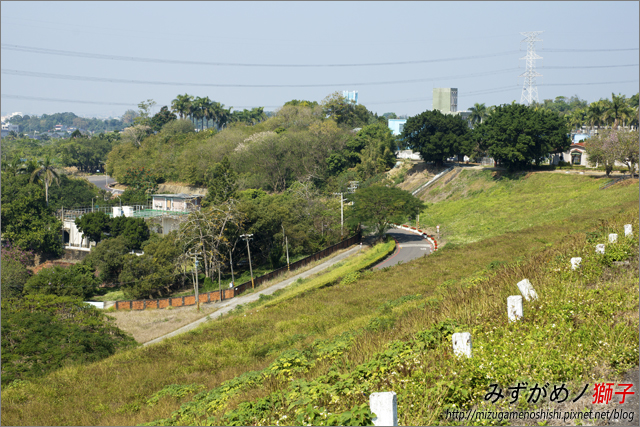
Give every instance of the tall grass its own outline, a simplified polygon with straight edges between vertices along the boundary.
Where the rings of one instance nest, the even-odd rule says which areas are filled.
[[[604,190],[598,189],[607,179],[598,177],[549,173],[502,175],[496,172],[481,170],[462,170],[456,179],[447,184],[440,183],[427,191],[421,198],[428,202],[439,201],[435,203],[430,203],[420,216],[420,226],[434,230],[439,224],[441,238],[448,243],[461,244],[474,242],[508,232],[517,231],[533,226],[553,222],[577,213],[602,208],[623,201],[638,200],[638,194],[630,191],[621,186],[614,186]]]
[[[606,232],[601,219],[625,219],[630,211],[637,225],[638,189],[637,185],[614,190],[618,196],[584,209],[563,210],[545,222],[464,245],[449,245],[434,254],[397,267],[367,273],[334,286],[317,287],[296,298],[284,298],[276,304],[250,308],[204,325],[196,330],[149,347],[127,351],[95,364],[65,368],[44,378],[15,385],[3,393],[2,424],[132,425],[168,418],[196,393],[189,385],[202,385],[212,400],[220,386],[243,375],[249,385],[253,379],[247,372],[260,372],[282,365],[291,350],[305,356],[313,367],[300,366],[292,378],[321,383],[321,377],[330,373],[333,366],[346,382],[359,365],[368,364],[362,372],[376,372],[375,360],[395,361],[393,353],[403,354],[402,347],[387,348],[390,342],[401,340],[411,352],[417,333],[427,330],[436,335],[438,322],[450,319],[474,334],[474,347],[488,348],[487,357],[503,347],[489,347],[490,337],[483,338],[487,319],[497,319],[496,326],[506,328],[506,296],[518,291],[513,283],[528,274],[541,297],[541,306],[525,306],[525,314],[541,313],[530,318],[547,318],[555,297],[567,302],[572,288],[556,277],[543,283],[544,268],[560,268],[564,264],[543,263],[557,256],[570,257],[579,252],[586,233],[603,226],[601,235]],[[405,396],[400,401],[401,422],[407,424],[430,424],[453,396],[478,392],[479,388],[456,389],[455,372],[477,373],[477,367],[457,363],[450,353],[448,343],[434,347],[429,354],[414,357],[429,370],[420,370],[412,365],[399,375],[377,374],[378,380],[368,382],[371,391],[391,389]],[[628,365],[626,359],[631,343],[628,330],[637,326],[630,300],[624,296],[637,296],[637,283],[624,278],[612,270],[603,270],[600,276],[596,274],[567,283],[601,292],[606,297],[598,299],[585,291],[582,298],[604,304],[602,313],[629,320],[614,331],[620,344],[606,355],[607,369],[613,369],[614,355],[623,355],[617,369]],[[258,402],[276,393],[285,393],[291,382],[272,375],[257,386],[238,390],[220,405],[212,403],[203,417],[186,419],[182,423],[230,423],[232,414],[246,414],[243,402]],[[354,387],[345,387],[353,393],[336,396],[344,402],[331,402],[330,413],[367,401]],[[586,311],[577,319],[597,332],[591,342],[600,335],[613,344],[611,332],[591,327]],[[300,423],[278,419],[283,413],[276,404],[271,418],[265,419],[265,423]],[[537,197],[543,199],[555,189],[550,181],[549,188],[540,188]],[[611,275],[614,289],[605,290],[602,281],[607,274]],[[518,334],[530,336],[536,326],[551,327],[537,322]],[[529,207],[532,216],[539,216],[546,204]],[[557,351],[569,351],[568,341],[557,341]],[[502,206],[494,206],[482,216],[497,215]],[[163,390],[163,397],[151,406],[147,402]],[[422,372],[423,379],[407,376],[412,372]],[[578,353],[571,353],[574,365],[579,362]],[[389,359],[375,354],[390,350]],[[412,394],[420,396],[420,402],[407,399]],[[335,355],[316,360],[316,354]],[[627,272],[630,277],[637,277],[637,270]],[[429,389],[432,400],[422,398]],[[539,375],[526,369],[525,375]],[[553,360],[550,348],[547,358]]]

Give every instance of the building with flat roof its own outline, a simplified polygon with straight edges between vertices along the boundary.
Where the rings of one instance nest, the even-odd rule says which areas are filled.
[[[438,110],[444,114],[457,113],[457,108],[458,88],[433,88],[433,110]]]
[[[343,96],[346,100],[351,102],[355,105],[358,105],[358,91],[343,91]]]

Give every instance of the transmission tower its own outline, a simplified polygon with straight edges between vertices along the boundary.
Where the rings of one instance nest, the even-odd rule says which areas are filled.
[[[524,82],[521,99],[521,103],[529,105],[534,101],[538,103],[538,92],[536,84],[536,77],[541,77],[543,76],[535,71],[535,60],[543,58],[535,53],[535,41],[543,41],[537,38],[538,35],[542,33],[542,31],[535,31],[531,32],[520,32],[526,38],[520,42],[527,42],[527,55],[521,59],[526,59],[526,71],[518,77],[524,77]]]

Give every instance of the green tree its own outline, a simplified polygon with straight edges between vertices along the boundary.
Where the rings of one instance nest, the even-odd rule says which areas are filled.
[[[172,111],[178,114],[180,119],[183,119],[188,116],[190,110],[190,106],[193,99],[192,95],[185,94],[183,95],[178,95],[172,102]]]
[[[203,201],[203,207],[222,203],[236,197],[237,183],[237,174],[231,166],[227,156],[225,156],[221,162],[214,165],[212,169],[211,176],[209,183],[207,195]]]
[[[129,249],[140,249],[143,244],[149,239],[150,235],[149,229],[143,218],[121,217],[112,218],[110,226],[110,233],[111,237],[123,236],[124,239]]]
[[[177,284],[184,286],[186,279],[186,272],[181,261],[182,254],[180,245],[176,238],[177,233],[173,232],[164,237],[154,239],[143,247],[145,252],[143,256],[127,255],[123,256],[123,267],[120,276],[123,291],[127,297],[132,299],[149,298],[168,294],[173,286]]]
[[[61,237],[62,224],[54,215],[46,204],[42,188],[29,182],[29,177],[25,175],[19,175],[13,176],[2,173],[1,210],[1,230],[3,239],[25,250],[31,250],[41,253],[48,253],[54,255],[59,255],[63,252]]]
[[[45,200],[48,206],[48,193],[49,187],[51,183],[56,182],[59,186],[59,176],[55,169],[54,165],[51,162],[49,157],[46,157],[44,161],[31,175],[30,182],[39,182],[40,180],[44,183],[45,191]]]
[[[159,132],[162,130],[163,126],[172,121],[178,118],[171,112],[169,110],[167,106],[163,106],[158,113],[155,114],[150,120],[150,125],[153,130]]]
[[[480,147],[501,164],[513,170],[527,167],[534,160],[538,165],[542,159],[550,153],[565,152],[570,146],[569,132],[564,121],[555,111],[536,110],[520,104],[510,104],[497,107],[490,117],[474,130],[474,136]]]
[[[408,192],[395,187],[388,187],[380,185],[374,185],[357,190],[353,196],[354,202],[348,223],[351,227],[360,224],[370,227],[375,235],[380,238],[389,228],[391,223],[399,223],[404,221],[408,217],[415,217],[424,207],[424,203],[412,195]]]
[[[89,266],[93,271],[97,271],[99,275],[98,278],[101,283],[114,284],[119,283],[119,276],[122,271],[124,263],[124,255],[128,254],[130,251],[124,236],[107,239],[103,240],[93,248],[83,263]]]
[[[134,118],[138,117],[138,113],[135,111],[130,109],[126,111],[125,112],[122,117],[122,122],[126,125],[130,125],[134,123]]]
[[[33,255],[16,247],[6,246],[1,249],[0,271],[1,275],[0,283],[1,287],[1,294],[3,298],[18,297],[22,295],[23,289],[25,284],[32,274],[26,267],[33,262]]]
[[[37,274],[29,278],[24,287],[25,294],[50,294],[60,296],[71,296],[84,299],[88,299],[97,292],[99,282],[91,268],[84,264],[76,264],[69,267],[64,267],[56,266],[40,270]]]
[[[169,136],[173,136],[182,134],[195,133],[195,128],[192,122],[186,119],[177,119],[179,120],[174,120],[167,123],[163,126],[161,132],[165,135]]]
[[[613,120],[613,129],[617,130],[620,122],[625,120],[631,117],[632,111],[628,104],[625,96],[620,94],[617,96],[612,92],[612,100],[603,100],[604,110],[604,118],[607,120]]]
[[[484,103],[475,103],[474,106],[469,108],[471,114],[469,118],[472,124],[481,123],[488,117],[488,109]]]
[[[111,229],[111,218],[103,212],[99,211],[98,212],[86,213],[75,220],[76,228],[82,233],[91,241],[98,243],[103,239],[104,239]]]
[[[432,161],[442,165],[447,158],[457,155],[470,155],[473,150],[470,131],[466,122],[460,116],[446,115],[437,110],[424,112],[407,120],[401,136],[406,146],[420,153],[424,161]]]

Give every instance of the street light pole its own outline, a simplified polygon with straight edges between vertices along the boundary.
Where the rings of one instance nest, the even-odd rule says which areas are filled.
[[[199,311],[199,295],[198,274],[198,261],[197,256],[202,254],[198,252],[193,254],[194,258],[195,270],[195,294],[197,306],[197,310]]]
[[[252,284],[252,289],[254,289],[255,288],[253,275],[252,272],[252,267],[250,254],[249,241],[252,236],[252,234],[244,234],[240,236],[242,238],[246,240],[249,260],[250,272]]]

